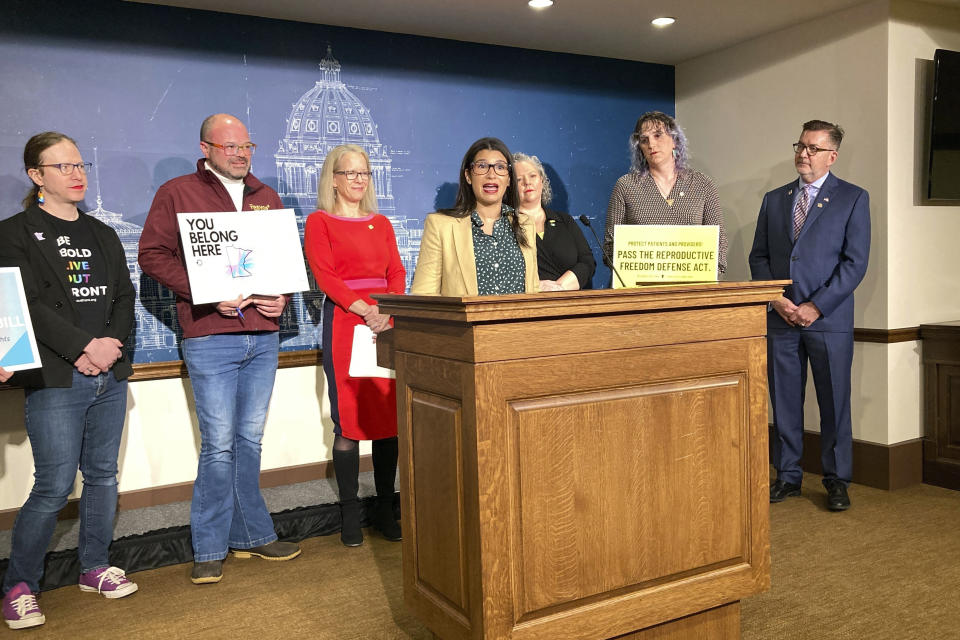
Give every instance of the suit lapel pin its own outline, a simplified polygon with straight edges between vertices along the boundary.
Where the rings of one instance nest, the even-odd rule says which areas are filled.
[[[684,196],[684,192],[682,191],[680,192],[679,193],[679,197],[683,197]]]
[[[791,190],[788,190],[787,195],[792,195],[793,193],[793,189],[789,189]]]
[[[825,202],[829,202],[829,198],[828,197],[824,197],[823,200]]]
[[[823,206],[823,204],[821,203],[817,203],[817,207],[819,208],[822,208]]]
[[[368,225],[368,229],[372,230],[374,229],[374,225],[370,224]]]
[[[549,223],[551,227],[555,227],[556,225],[556,220],[550,218]]]
[[[666,201],[668,205],[668,206],[672,207],[674,201],[675,200],[671,198],[667,198]]]

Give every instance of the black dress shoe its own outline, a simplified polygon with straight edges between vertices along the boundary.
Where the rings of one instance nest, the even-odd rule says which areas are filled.
[[[801,485],[785,482],[778,479],[770,487],[770,503],[777,503],[782,502],[788,497],[801,496]]]
[[[836,480],[824,482],[827,492],[827,508],[832,511],[844,511],[850,508],[851,504],[846,485],[842,481]]]

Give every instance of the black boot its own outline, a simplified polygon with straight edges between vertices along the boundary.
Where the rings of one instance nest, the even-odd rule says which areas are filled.
[[[344,545],[352,547],[360,546],[363,542],[363,536],[361,528],[361,515],[358,494],[359,452],[357,447],[347,450],[339,450],[335,447],[333,453],[334,468],[339,492],[341,511],[341,540]]]
[[[397,437],[373,441],[372,446],[372,453],[375,483],[377,495],[376,509],[372,525],[388,540],[393,541],[401,541],[402,535],[401,528],[395,517],[394,506],[394,490],[397,466],[398,452],[398,444]]]

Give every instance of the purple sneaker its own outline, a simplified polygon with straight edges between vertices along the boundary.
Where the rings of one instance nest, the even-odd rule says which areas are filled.
[[[28,628],[45,624],[45,617],[38,605],[36,597],[24,581],[14,586],[3,598],[2,610],[5,621],[9,628],[14,629]]]
[[[125,571],[113,566],[107,568],[95,569],[80,575],[79,582],[79,588],[83,591],[99,593],[109,599],[121,598],[138,591],[138,585],[125,577]]]

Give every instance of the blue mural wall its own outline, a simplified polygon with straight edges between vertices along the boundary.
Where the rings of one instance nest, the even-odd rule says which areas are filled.
[[[413,275],[424,215],[453,202],[462,154],[476,138],[491,135],[502,138],[512,150],[538,155],[546,165],[556,196],[552,208],[589,216],[601,234],[611,187],[629,167],[627,139],[638,115],[652,108],[674,113],[673,67],[215,13],[101,0],[77,2],[7,0],[0,30],[0,75],[4,97],[0,120],[0,219],[18,211],[29,184],[22,167],[22,148],[30,134],[57,129],[75,138],[85,159],[96,163],[83,209],[113,225],[126,246],[133,279],[139,293],[134,362],[180,359],[172,295],[138,271],[135,245],[156,189],[168,179],[196,170],[200,122],[211,113],[228,112],[243,118],[258,149],[253,159],[253,173],[276,189],[302,222],[314,207],[317,175],[328,148],[347,141],[363,145],[371,155],[381,211],[393,220],[409,279]],[[283,350],[317,348],[320,293],[299,295],[282,321]],[[593,286],[608,286],[609,271],[600,266]],[[600,253],[590,233],[586,235],[598,258]]]

